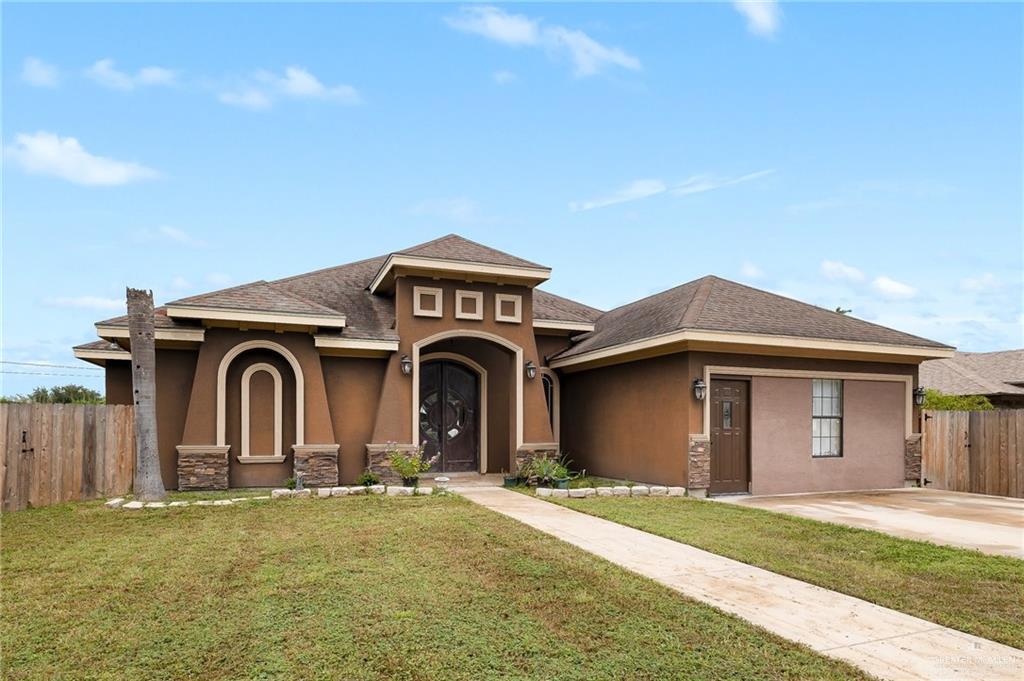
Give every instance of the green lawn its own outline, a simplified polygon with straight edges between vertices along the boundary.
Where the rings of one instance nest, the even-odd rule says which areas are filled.
[[[549,500],[570,508],[601,517],[888,607],[969,633],[1024,649],[1024,561],[895,537],[880,533],[723,503],[685,498],[602,498]]]
[[[218,679],[288,678],[469,679],[864,678],[854,668],[820,656],[460,498],[443,496],[415,498],[367,497],[254,501],[235,506],[111,512],[95,502],[5,514],[2,519],[2,622],[3,678]]]

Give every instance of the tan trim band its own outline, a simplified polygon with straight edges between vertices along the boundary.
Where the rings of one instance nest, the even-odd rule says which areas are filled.
[[[378,271],[369,287],[370,293],[375,293],[385,280],[392,269],[399,266],[414,269],[427,269],[437,271],[530,280],[538,283],[550,279],[551,268],[538,268],[498,265],[396,254],[391,254]]]
[[[523,443],[523,349],[505,338],[488,332],[466,329],[455,329],[441,332],[415,342],[412,348],[412,399],[410,431],[412,443],[419,445],[418,418],[420,349],[438,341],[455,337],[467,337],[488,340],[511,350],[515,357],[512,369],[515,381],[516,449]]]
[[[399,348],[399,342],[395,340],[363,339],[337,338],[324,335],[314,335],[314,339],[315,347],[320,348],[365,351],[397,352]]]
[[[73,353],[75,357],[86,361],[97,360],[107,361],[108,360],[125,360],[130,361],[131,355],[129,351],[124,350],[102,349],[85,349],[73,348]]]
[[[954,350],[950,348],[931,348],[853,341],[846,341],[760,334],[689,330],[682,330],[646,339],[594,350],[570,357],[551,360],[550,365],[554,368],[563,368],[681,343],[702,343],[714,345],[736,345],[793,349],[899,356],[920,359],[945,358],[953,356]],[[683,351],[690,348],[681,347],[670,351]]]
[[[194,342],[203,342],[205,337],[205,329],[199,328],[195,329],[155,329],[155,340]],[[117,338],[126,339],[130,338],[129,327],[96,324],[97,335],[106,340]]]
[[[241,378],[241,436],[242,440],[240,460],[251,456],[250,445],[251,436],[250,427],[250,393],[252,376],[257,372],[262,371],[270,374],[274,384],[273,396],[274,402],[274,422],[273,426],[274,448],[273,456],[278,457],[282,456],[282,406],[283,384],[281,374],[275,366],[267,363],[254,363],[245,369]],[[260,454],[259,457],[264,457],[269,455]]]
[[[338,328],[343,328],[346,324],[346,316],[340,314],[335,316],[297,313],[280,313],[256,311],[252,310],[178,305],[179,306],[167,306],[167,316],[171,318],[202,319],[245,322]]]
[[[594,323],[570,321],[548,320],[534,319],[532,325],[534,329],[567,331],[590,332],[596,328]]]
[[[226,380],[228,368],[235,357],[248,350],[257,348],[273,350],[286,359],[292,368],[295,376],[296,392],[296,427],[295,444],[304,445],[304,378],[301,366],[295,356],[284,346],[271,341],[259,340],[253,340],[240,343],[230,349],[222,358],[218,368],[216,391],[216,411],[217,445],[221,446],[226,445]]]

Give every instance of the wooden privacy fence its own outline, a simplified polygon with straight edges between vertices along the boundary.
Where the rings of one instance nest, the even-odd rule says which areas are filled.
[[[133,406],[129,405],[22,404],[0,404],[0,442],[4,448],[0,455],[0,500],[4,511],[124,494],[132,490],[134,458]]]
[[[922,452],[922,472],[927,485],[939,489],[1024,498],[1024,410],[997,410],[980,412],[942,411],[928,411],[924,412]]]

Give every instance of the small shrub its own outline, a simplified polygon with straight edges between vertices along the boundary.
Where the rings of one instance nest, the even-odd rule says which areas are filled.
[[[368,469],[367,468],[356,480],[356,484],[362,486],[368,487],[374,485],[380,484],[380,477]]]
[[[284,482],[285,488],[293,490],[296,488],[297,482],[294,477],[288,477]]]
[[[400,450],[395,442],[388,442],[386,450],[392,469],[404,480],[417,479],[420,473],[427,472],[437,462],[439,454],[427,460],[423,459],[424,445],[420,445],[413,451],[406,453]]]
[[[925,401],[922,408],[927,410],[948,411],[987,411],[995,408],[984,395],[949,395],[933,389],[926,389]]]

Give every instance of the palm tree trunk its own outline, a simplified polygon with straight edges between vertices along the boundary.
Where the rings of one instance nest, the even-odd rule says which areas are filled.
[[[127,300],[131,349],[133,395],[134,399],[135,467],[133,491],[137,499],[144,501],[153,501],[165,498],[166,493],[161,476],[157,436],[155,370],[155,336],[152,291],[127,288]]]

